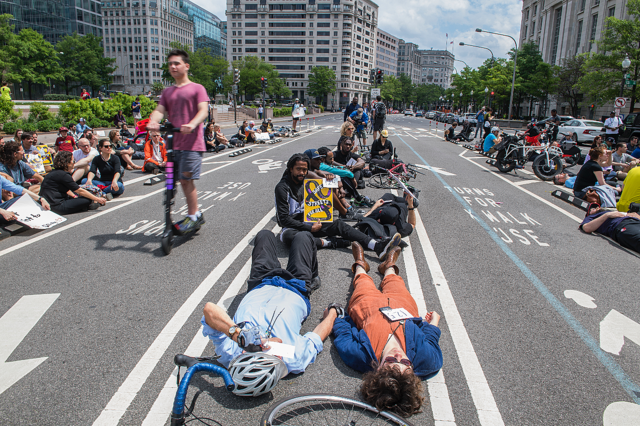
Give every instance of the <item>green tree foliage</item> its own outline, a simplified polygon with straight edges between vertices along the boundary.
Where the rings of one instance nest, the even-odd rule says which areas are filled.
[[[381,87],[381,96],[384,100],[393,104],[401,99],[401,86],[400,82],[394,75],[385,76],[384,81]]]
[[[190,52],[191,46],[187,44],[182,44],[178,42],[171,42],[169,46],[173,49],[179,49],[184,50],[189,53],[190,68],[189,69],[189,79],[193,82],[203,85],[209,95],[213,96],[218,93],[217,88],[216,80],[221,77],[224,81],[228,73],[229,65],[228,61],[222,57],[213,55],[210,48],[205,48],[199,49],[194,52]],[[173,79],[169,71],[166,61],[162,66],[162,79],[172,81]]]
[[[627,72],[631,74],[632,80],[638,81],[640,70],[640,0],[629,0],[627,4],[628,20],[623,20],[613,17],[607,17],[601,40],[597,42],[599,52],[588,54],[583,67],[584,74],[579,80],[578,85],[583,92],[596,102],[611,102],[615,97],[620,95],[620,90],[624,74],[621,64],[627,54],[632,64]],[[624,95],[631,97],[630,110],[632,111],[637,97],[635,85],[631,89],[623,88]]]
[[[412,82],[411,78],[405,74],[400,74],[398,79],[399,83],[399,98],[406,106],[411,101],[415,99],[415,86]]]
[[[557,85],[557,80],[554,74],[554,67],[544,62],[538,48],[537,44],[533,42],[529,42],[521,45],[518,51],[516,74],[516,81],[514,93],[514,115],[518,115],[518,108],[520,104],[526,101],[541,100],[546,99],[549,93],[555,89]],[[513,58],[514,50],[513,48],[509,55]]]
[[[272,96],[276,95],[281,96],[291,96],[291,92],[280,78],[278,72],[272,64],[267,63],[255,56],[246,56],[239,60],[233,62],[233,68],[240,69],[240,81],[238,91],[246,96],[256,95],[262,93],[261,82],[261,77],[266,77],[268,80],[267,94]]]
[[[435,105],[441,95],[445,92],[443,88],[435,84],[421,84],[416,87],[416,105],[427,108],[431,105]]]
[[[4,14],[0,16],[0,71],[2,81],[11,82],[19,82],[21,79],[20,74],[16,72],[14,63],[15,55],[15,45],[14,41],[16,37],[14,30],[14,26],[9,24],[13,16],[8,14]]]
[[[157,96],[161,94],[165,87],[164,86],[161,82],[157,81],[153,83],[151,90],[153,94]]]
[[[323,105],[326,105],[326,96],[330,93],[335,93],[336,89],[336,76],[334,71],[328,67],[325,66],[321,67],[314,67],[309,74],[309,80],[308,91],[311,96],[322,98]]]
[[[583,96],[579,84],[580,80],[584,75],[583,69],[586,58],[583,54],[563,61],[562,66],[554,68],[554,76],[557,82],[556,88],[556,92],[559,98],[563,99],[569,103],[571,110],[571,115],[578,116],[580,106]]]

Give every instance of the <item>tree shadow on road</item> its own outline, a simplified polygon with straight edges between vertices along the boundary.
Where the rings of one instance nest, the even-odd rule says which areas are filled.
[[[133,235],[119,234],[110,234],[94,235],[88,239],[95,241],[96,245],[95,249],[99,251],[134,251],[140,253],[147,253],[152,254],[156,257],[163,257],[165,255],[161,247],[161,241],[160,237],[156,235],[148,236],[142,233]],[[178,248],[192,239],[195,233],[187,236],[174,237],[173,244],[173,249]]]

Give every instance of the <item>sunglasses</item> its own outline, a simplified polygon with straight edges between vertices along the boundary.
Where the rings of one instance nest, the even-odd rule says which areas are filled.
[[[393,357],[389,356],[384,359],[383,364],[388,364],[399,363],[408,367],[411,367],[412,365],[411,361],[407,359],[403,358],[398,361],[395,357]]]
[[[103,145],[103,148],[111,148],[111,145]]]

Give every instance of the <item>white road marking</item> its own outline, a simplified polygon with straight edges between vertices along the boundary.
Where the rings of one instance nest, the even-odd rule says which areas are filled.
[[[391,130],[396,130],[396,128],[394,127],[389,127],[386,129]]]
[[[463,371],[479,417],[480,423],[487,426],[494,426],[505,425],[476,354],[457,307],[447,281],[442,270],[423,223],[418,212],[416,212],[416,230],[431,274],[432,280],[439,298],[443,311],[443,316],[446,320]]]
[[[421,164],[415,164],[415,166],[424,169],[432,171],[432,172],[447,176],[456,176],[455,174],[445,171],[442,168],[438,167],[428,166]]]
[[[94,426],[117,425],[122,417],[177,334],[193,312],[201,303],[203,299],[255,236],[271,219],[275,214],[275,208],[272,208],[227,255],[193,292],[169,321],[150,346],[93,424]]]
[[[611,310],[600,323],[600,348],[605,351],[615,355],[619,355],[625,342],[625,338],[640,346],[640,325],[636,322],[615,310]]]
[[[575,303],[582,307],[592,309],[596,308],[598,306],[594,302],[594,298],[587,294],[576,290],[565,290],[564,295],[566,298],[574,300]]]
[[[417,138],[410,134],[411,133],[405,132],[407,136],[409,136],[415,139],[416,141],[417,139]]]
[[[622,401],[618,401],[607,406],[603,415],[603,426],[637,426],[640,418],[640,405],[633,403]]]
[[[58,292],[54,294],[30,295],[21,297],[0,319],[0,395],[47,359],[47,357],[5,362],[60,295]]]
[[[539,183],[544,181],[536,180],[525,180],[521,181],[512,183],[517,186],[519,186],[534,183]]]
[[[422,131],[427,132],[427,130],[422,128],[418,128],[418,130]]]
[[[178,368],[176,367],[172,372],[143,422],[141,426],[153,426],[165,424],[172,411],[172,407],[177,389],[177,378]],[[226,311],[240,291],[245,281],[249,277],[252,259],[250,257],[216,304]],[[201,326],[184,353],[189,356],[198,357],[202,355],[209,341],[209,339],[202,334],[203,327]],[[281,228],[277,224],[272,231],[275,235],[279,232]]]

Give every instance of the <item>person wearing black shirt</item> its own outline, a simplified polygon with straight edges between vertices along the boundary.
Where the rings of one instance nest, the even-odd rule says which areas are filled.
[[[346,122],[348,117],[355,111],[359,108],[363,108],[358,104],[358,98],[354,97],[349,105],[345,108],[344,117],[343,121],[345,121]]]
[[[597,204],[593,203],[588,208],[587,215],[579,227],[586,233],[597,232],[611,238],[626,248],[640,253],[640,216],[636,213],[625,213],[617,211],[607,211],[601,208]]]
[[[117,114],[114,116],[113,120],[115,127],[119,128],[120,127],[126,124],[126,120],[122,112],[122,110],[119,110]]]
[[[557,110],[553,109],[552,111],[551,109],[551,116],[548,122],[553,125],[552,134],[552,140],[555,141],[557,140],[557,134],[558,136],[560,122],[560,118],[557,114]]]
[[[455,142],[458,139],[458,140],[460,139],[455,137],[455,130],[458,124],[458,123],[454,121],[451,125],[447,131],[446,136],[446,140],[451,142]]]
[[[414,199],[406,194],[406,198],[395,196],[393,194],[387,193],[382,196],[364,216],[375,220],[379,223],[385,225],[385,224],[394,225],[403,238],[409,236],[414,230],[416,223],[416,219],[414,211]]]
[[[599,164],[598,159],[605,154],[605,149],[602,147],[591,148],[589,154],[590,160],[584,163],[577,175],[574,185],[574,195],[579,198],[584,199],[586,193],[585,188],[595,185],[597,183],[600,185],[606,185],[602,166]],[[619,188],[615,189],[620,192]]]
[[[304,222],[304,181],[308,172],[310,159],[303,154],[294,154],[288,161],[286,170],[281,180],[275,187],[276,217],[278,225],[282,227],[280,239],[289,247],[297,233],[306,231],[311,233],[315,238],[317,248],[328,247],[338,248],[349,246],[351,241],[356,241],[362,246],[374,250],[382,261],[391,249],[399,244],[401,240],[400,234],[395,234],[391,239],[375,240],[362,233],[339,219],[335,220],[331,223],[323,223],[319,221],[314,223]],[[344,240],[332,237],[341,236]]]
[[[123,123],[122,128],[120,131],[120,134],[122,138],[133,138],[133,134],[129,131],[127,125]]]
[[[382,130],[379,139],[375,139],[371,147],[371,155],[373,159],[392,160],[393,148],[392,142],[388,138],[388,130]]]
[[[121,166],[120,161],[117,156],[111,154],[111,143],[109,139],[101,139],[98,145],[100,155],[96,156],[92,161],[87,178],[82,181],[83,185],[84,183],[107,187],[102,191],[116,195],[121,195],[124,191],[124,186],[121,179]],[[98,180],[94,180],[97,176]]]
[[[59,214],[67,214],[85,211],[89,209],[96,209],[101,205],[105,205],[106,198],[97,197],[88,191],[80,187],[73,179],[71,173],[75,164],[72,153],[65,151],[60,151],[55,157],[53,163],[55,169],[46,175],[42,184],[40,192],[40,196],[47,200],[51,206],[51,210]],[[69,191],[77,193],[77,197],[73,198],[68,195]]]

